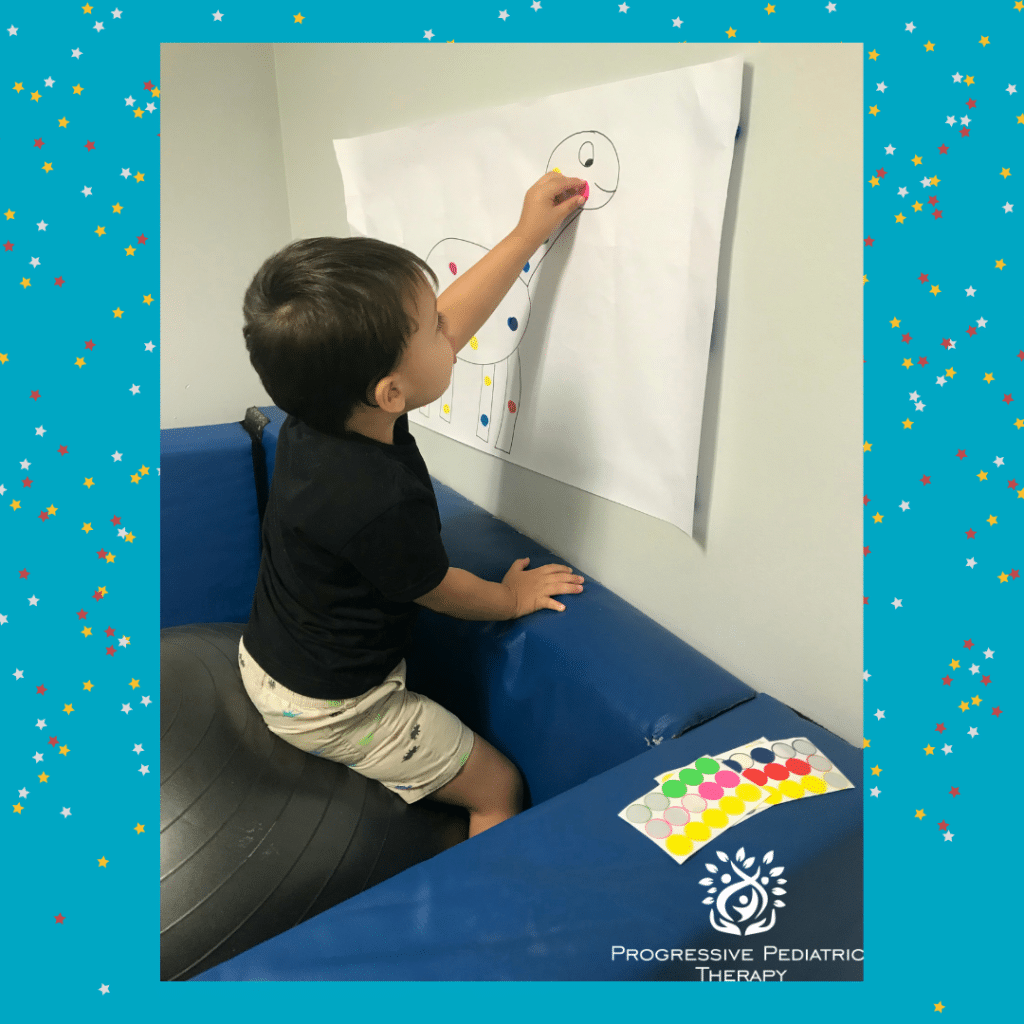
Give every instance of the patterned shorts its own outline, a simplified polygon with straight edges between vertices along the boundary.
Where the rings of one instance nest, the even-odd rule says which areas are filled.
[[[368,778],[376,779],[411,804],[427,796],[454,779],[472,751],[475,734],[454,715],[429,698],[406,690],[406,660],[402,660],[382,684],[357,697],[338,700],[319,700],[292,692],[268,675],[251,656],[240,639],[238,657],[244,687],[272,733],[301,750],[342,763]]]

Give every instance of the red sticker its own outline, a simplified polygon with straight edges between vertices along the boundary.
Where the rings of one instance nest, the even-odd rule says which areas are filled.
[[[511,414],[515,414],[517,410],[517,407],[514,401],[510,400],[508,402],[508,409]]]
[[[449,262],[449,269],[453,276],[457,274],[457,268],[455,262]]]
[[[769,777],[775,780],[782,780],[788,778],[789,772],[787,768],[781,764],[777,763],[773,763],[765,766],[764,771]]]

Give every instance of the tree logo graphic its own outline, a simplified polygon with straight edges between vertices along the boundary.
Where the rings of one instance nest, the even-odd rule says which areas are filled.
[[[775,908],[786,906],[782,900],[773,897],[786,895],[786,880],[781,877],[785,867],[779,866],[769,868],[775,851],[768,851],[761,859],[761,863],[751,872],[757,858],[747,855],[742,846],[731,860],[724,852],[716,851],[717,856],[726,866],[726,872],[720,874],[720,868],[711,862],[704,865],[711,874],[701,879],[699,884],[707,888],[708,895],[702,902],[711,908],[709,912],[710,923],[717,931],[737,935],[750,935],[768,932],[776,922]]]

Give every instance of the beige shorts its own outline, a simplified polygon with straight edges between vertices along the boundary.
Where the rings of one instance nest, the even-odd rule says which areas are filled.
[[[268,675],[251,656],[240,639],[238,658],[244,687],[272,733],[303,751],[345,764],[358,773],[377,780],[411,804],[427,796],[454,779],[472,751],[475,734],[454,715],[429,698],[406,690],[406,663],[404,658],[382,684],[357,697],[338,700],[319,700],[292,692]]]

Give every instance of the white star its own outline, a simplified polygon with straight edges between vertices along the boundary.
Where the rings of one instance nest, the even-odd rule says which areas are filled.
[[[919,396],[917,392],[915,391],[910,394],[909,397],[911,401],[917,400]]]
[[[961,125],[968,126],[970,123],[970,118],[967,116],[963,116],[960,120]]]
[[[1009,84],[1006,90],[1011,95],[1016,92],[1016,86],[1012,84]]]
[[[121,172],[121,176],[125,178],[130,177],[130,168],[123,168]]]
[[[99,991],[103,994],[109,994],[109,985],[105,984],[100,984]]]
[[[0,625],[4,625],[8,623],[8,618],[6,615],[0,614]]]
[[[127,714],[132,710],[130,704],[123,704],[121,708],[122,712]]]
[[[155,104],[151,102],[146,104],[145,110],[150,113],[155,112],[156,108]]]
[[[967,560],[966,565],[967,567],[974,568],[977,564],[975,558],[971,558]]]
[[[1013,204],[1007,203],[1003,207],[1005,213],[1010,213],[1013,209]]]
[[[77,59],[79,59],[82,53],[82,51],[81,51],[76,48],[76,49],[72,51],[72,56],[76,58]]]
[[[122,636],[119,640],[119,645],[122,647],[127,647],[130,643],[130,638],[126,636]]]
[[[885,717],[885,713],[882,709],[877,709],[875,715],[876,719],[880,720]]]
[[[18,30],[16,26],[11,25],[8,29],[9,36],[17,35]]]
[[[946,841],[951,841],[954,835],[951,831],[947,830],[943,835]]]
[[[42,753],[36,752],[34,755],[34,760],[38,763],[44,760],[44,756]]]
[[[887,155],[892,155],[895,151],[895,149],[891,144],[885,147],[885,151]]]
[[[45,221],[37,222],[37,229],[41,231],[45,231],[48,226]]]
[[[143,748],[141,744],[135,744],[134,749],[133,747],[133,752],[137,754],[143,752]]]
[[[619,4],[619,11],[623,13],[628,12],[629,8],[626,3]]]
[[[151,698],[147,695],[142,698],[141,702],[144,706],[148,706],[151,702]]]
[[[954,81],[955,82],[959,83],[962,79],[962,77],[959,73],[955,73],[952,77]]]
[[[38,257],[32,257],[30,260],[30,264],[33,268],[40,266],[40,261]]]
[[[1003,457],[995,457],[994,464],[999,467],[1003,466],[1004,461]]]
[[[102,22],[96,22],[93,27],[95,31],[99,32],[104,30],[104,26]]]
[[[936,384],[944,387],[947,382],[947,378],[943,375],[936,379]]]
[[[152,341],[148,341],[144,346],[146,351],[150,352],[154,351],[155,347],[154,343]]]
[[[682,19],[677,17],[672,21],[673,27],[677,28],[681,27],[682,23]]]
[[[46,87],[52,88],[55,83],[52,78],[48,77],[44,82]]]
[[[905,24],[905,30],[912,33],[915,29],[916,26],[911,22]]]
[[[987,320],[983,318],[976,321],[979,328],[984,328],[987,324]]]
[[[973,664],[969,670],[971,674],[976,674],[980,672],[980,668],[977,664]]]
[[[70,807],[63,807],[60,813],[66,818],[71,815]]]
[[[863,678],[865,682],[869,680],[871,677],[870,673],[866,670],[865,671],[863,675]]]
[[[46,432],[45,428],[41,425],[35,428],[35,435],[42,437]]]
[[[833,1],[827,4],[827,12],[832,13],[836,11],[836,5]]]
[[[92,193],[92,187],[87,186],[83,188],[82,192],[84,196],[89,197]]]
[[[131,394],[136,395],[140,393],[140,389],[139,386],[133,384],[130,388]]]
[[[902,599],[895,599],[892,603],[895,609],[902,607]]]
[[[218,11],[213,14],[214,20],[219,21],[221,21],[223,17],[222,13]]]
[[[978,730],[974,726],[969,729],[968,735],[972,738],[976,737],[978,734]]]
[[[928,177],[926,177],[921,180],[920,184],[927,189],[931,184],[931,179]]]
[[[433,38],[433,34],[432,30],[426,30],[423,37],[429,40]]]
[[[509,16],[507,10],[503,10],[499,12],[499,16],[502,20],[506,20]]]
[[[116,451],[112,455],[113,461],[122,461],[122,454]]]
[[[922,411],[926,406],[922,401],[916,401],[915,404],[915,409],[918,411]]]
[[[122,13],[119,9],[115,9],[115,10],[111,12],[113,17],[118,19],[121,17],[121,13]]]
[[[905,499],[900,505],[901,510],[906,511],[910,508],[909,503]]]
[[[536,11],[537,10],[541,9],[541,5],[539,0],[534,0],[534,3],[531,4],[532,9]]]
[[[132,106],[136,103],[134,97],[130,96],[125,98],[126,106]]]
[[[877,787],[873,787],[870,792],[872,796],[877,798],[880,794],[880,789]]]
[[[125,527],[121,527],[118,531],[118,536],[122,538],[126,538],[127,534],[127,530]]]
[[[953,126],[956,120],[955,115],[951,115],[946,118],[947,125]]]
[[[944,754],[947,755],[952,752],[952,748],[950,744],[945,744],[942,749]]]
[[[22,670],[16,669],[13,674],[16,680],[20,680],[20,679],[24,678],[24,674]]]
[[[884,82],[876,83],[876,91],[881,91],[884,95],[884,92],[887,87]]]
[[[976,289],[972,286],[970,286],[965,290],[967,297],[974,297]]]
[[[991,649],[987,649],[984,653],[986,658],[990,658],[994,657],[994,653]]]
[[[30,606],[38,606],[39,598],[34,595],[28,599]]]
[[[25,798],[29,795],[29,791],[23,787],[19,792],[19,798]]]
[[[149,765],[142,765],[139,770],[140,773],[144,775],[149,773]]]
[[[30,467],[31,463],[27,460],[23,460],[20,464],[21,469],[26,470]]]

